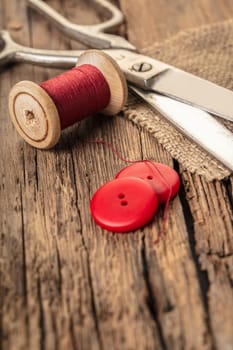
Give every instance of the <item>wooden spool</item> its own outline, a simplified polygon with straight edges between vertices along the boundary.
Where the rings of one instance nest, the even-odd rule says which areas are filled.
[[[30,81],[21,81],[13,86],[9,95],[9,110],[12,121],[20,135],[31,145],[37,148],[44,149],[48,149],[54,146],[59,140],[61,132],[61,127],[60,118],[56,106],[51,98],[44,89],[35,83]],[[101,71],[109,85],[111,96],[108,106],[101,112],[108,115],[113,115],[118,113],[123,107],[127,98],[127,86],[125,78],[118,64],[109,56],[102,51],[94,50],[89,50],[82,54],[79,59],[77,66],[85,64],[91,64]]]

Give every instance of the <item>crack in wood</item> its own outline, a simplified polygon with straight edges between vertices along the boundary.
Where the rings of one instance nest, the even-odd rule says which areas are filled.
[[[28,295],[27,276],[27,260],[26,251],[25,232],[24,216],[23,199],[22,188],[20,182],[19,184],[20,192],[20,196],[21,216],[21,226],[22,246],[22,280],[23,294],[23,298],[25,309],[25,323],[27,335],[27,339],[29,339],[29,325],[28,306]]]
[[[73,320],[71,316],[70,315],[69,322],[69,331],[70,333],[72,346],[74,350],[77,349],[78,349],[78,347],[76,343],[76,341],[74,329]]]
[[[39,183],[38,172],[38,153],[36,149],[35,150],[35,154],[34,158],[35,164],[35,175],[36,189],[38,192],[39,187]]]
[[[23,171],[23,175],[24,187],[26,184],[26,170],[25,159],[23,147],[21,148],[22,158],[22,163]]]
[[[147,290],[147,295],[146,304],[152,318],[155,323],[156,327],[158,331],[158,335],[162,350],[166,350],[167,348],[165,338],[163,334],[162,326],[161,325],[159,319],[159,307],[158,303],[159,303],[155,298],[149,275],[149,267],[147,261],[146,254],[145,239],[145,235],[142,236],[141,257],[143,265],[143,275],[145,283]]]
[[[2,293],[3,289],[1,285],[1,272],[0,275],[0,350],[3,350],[3,334],[4,336],[3,331],[3,298]]]
[[[61,266],[61,262],[60,255],[57,243],[56,244],[56,257],[57,261],[58,275],[58,292],[61,298],[62,294],[62,277]]]
[[[87,264],[88,276],[88,280],[90,288],[91,296],[91,302],[93,317],[94,319],[97,336],[98,341],[100,349],[103,349],[103,345],[99,326],[98,317],[95,300],[94,294],[94,290],[92,280],[91,270],[90,265],[90,261],[89,256],[87,251]]]
[[[80,233],[82,240],[83,246],[85,250],[86,254],[87,268],[87,272],[88,272],[87,276],[90,289],[90,295],[91,301],[92,313],[96,331],[97,339],[99,344],[99,348],[103,350],[103,345],[100,332],[98,318],[95,300],[94,293],[94,286],[93,288],[91,269],[90,263],[89,252],[82,231],[82,223],[80,210],[78,206],[78,193],[75,170],[73,152],[71,148],[71,160],[72,166],[73,184],[75,195],[75,204],[78,215],[80,219],[80,223],[81,227]]]
[[[46,332],[45,321],[45,317],[44,313],[42,297],[41,290],[41,282],[39,276],[37,279],[37,292],[39,311],[39,321],[40,339],[40,350],[44,350],[46,347],[45,348],[46,340]]]
[[[223,182],[225,185],[226,191],[230,205],[231,213],[233,213],[233,188],[230,178],[229,178],[224,181]]]
[[[207,328],[211,337],[212,344],[214,344],[213,339],[213,334],[210,322],[209,310],[208,299],[208,292],[210,285],[209,286],[208,273],[202,270],[199,263],[199,258],[196,254],[195,249],[195,239],[194,220],[188,202],[186,198],[184,187],[181,180],[181,185],[179,193],[179,196],[182,206],[185,222],[187,228],[188,238],[190,248],[193,260],[195,265],[197,276],[198,281],[201,293],[202,299],[203,304],[206,315],[206,322]],[[178,162],[174,159],[174,168],[177,172],[182,180],[182,175],[179,170],[179,166]],[[214,350],[214,345],[213,348]]]
[[[53,311],[51,314],[51,317],[52,329],[54,333],[54,343],[55,341],[54,347],[55,349],[59,349],[59,341],[57,329],[56,324],[56,316]]]

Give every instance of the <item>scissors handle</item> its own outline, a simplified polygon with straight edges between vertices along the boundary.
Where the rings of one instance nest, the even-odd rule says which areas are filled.
[[[111,4],[105,0],[95,0],[95,3],[103,8],[107,9],[111,13],[112,17],[108,20],[102,23],[91,25],[82,25],[74,24],[57,12],[44,2],[40,0],[28,0],[28,5],[32,8],[36,10],[44,16],[51,22],[64,34],[68,37],[75,40],[80,42],[92,48],[102,49],[117,48],[122,48],[130,50],[135,50],[135,47],[131,44],[124,38],[117,35],[109,34],[105,33],[106,30],[109,30],[117,26],[123,22],[123,15],[121,11],[115,6]]]
[[[84,51],[77,51],[76,55],[74,56],[69,56],[65,50],[60,54],[62,55],[58,55],[57,51],[52,52],[48,55],[43,53],[36,49],[30,49],[30,51],[21,50],[16,52],[15,55],[15,62],[27,63],[31,63],[31,64],[44,67],[48,67],[60,69],[69,69],[73,68],[76,64],[79,56]]]
[[[18,44],[13,41],[8,31],[2,30],[0,33],[0,66],[14,62],[30,63],[36,65],[47,67],[63,69],[69,69],[75,66],[79,57],[84,50],[45,50],[32,48],[23,46]]]
[[[0,33],[0,65],[2,65],[13,62],[29,63],[40,66],[63,69],[69,69],[75,66],[79,57],[85,50],[48,50],[31,48],[20,45],[14,42],[8,31],[2,30]],[[108,49],[103,50],[112,57],[117,62],[124,73],[128,81],[147,90],[148,81],[153,77],[165,71],[169,66],[161,62],[139,54],[135,52],[119,49]]]

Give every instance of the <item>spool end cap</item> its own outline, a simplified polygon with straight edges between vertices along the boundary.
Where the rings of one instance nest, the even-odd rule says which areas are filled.
[[[30,81],[21,81],[13,86],[9,95],[9,110],[12,121],[17,130],[24,140],[34,147],[42,149],[48,149],[54,146],[59,140],[61,132],[61,128],[60,121],[57,109],[54,103],[48,94],[38,85]]]
[[[109,105],[101,112],[108,115],[114,115],[120,112],[125,104],[128,96],[128,92],[126,80],[124,75],[122,71],[119,66],[114,59],[104,52],[99,50],[93,50],[87,50],[79,57],[77,66],[85,64],[89,64],[94,66],[101,71],[105,78],[109,86],[111,95]]]

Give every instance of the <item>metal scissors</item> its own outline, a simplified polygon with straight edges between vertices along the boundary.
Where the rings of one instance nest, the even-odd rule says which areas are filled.
[[[170,122],[183,133],[203,148],[226,166],[233,171],[233,134],[213,117],[212,114],[233,122],[233,92],[189,73],[157,60],[143,55],[137,52],[136,48],[123,37],[107,33],[111,29],[116,27],[122,23],[124,19],[120,10],[106,0],[93,0],[94,3],[107,9],[112,15],[111,19],[99,24],[91,25],[78,25],[69,21],[41,0],[28,0],[28,5],[41,13],[66,35],[92,48],[102,49],[117,61],[125,75],[130,89],[157,110]],[[12,62],[25,62],[42,66],[67,69],[74,66],[83,50],[42,50],[22,46],[14,42],[7,31],[3,30],[0,33],[0,66]]]

